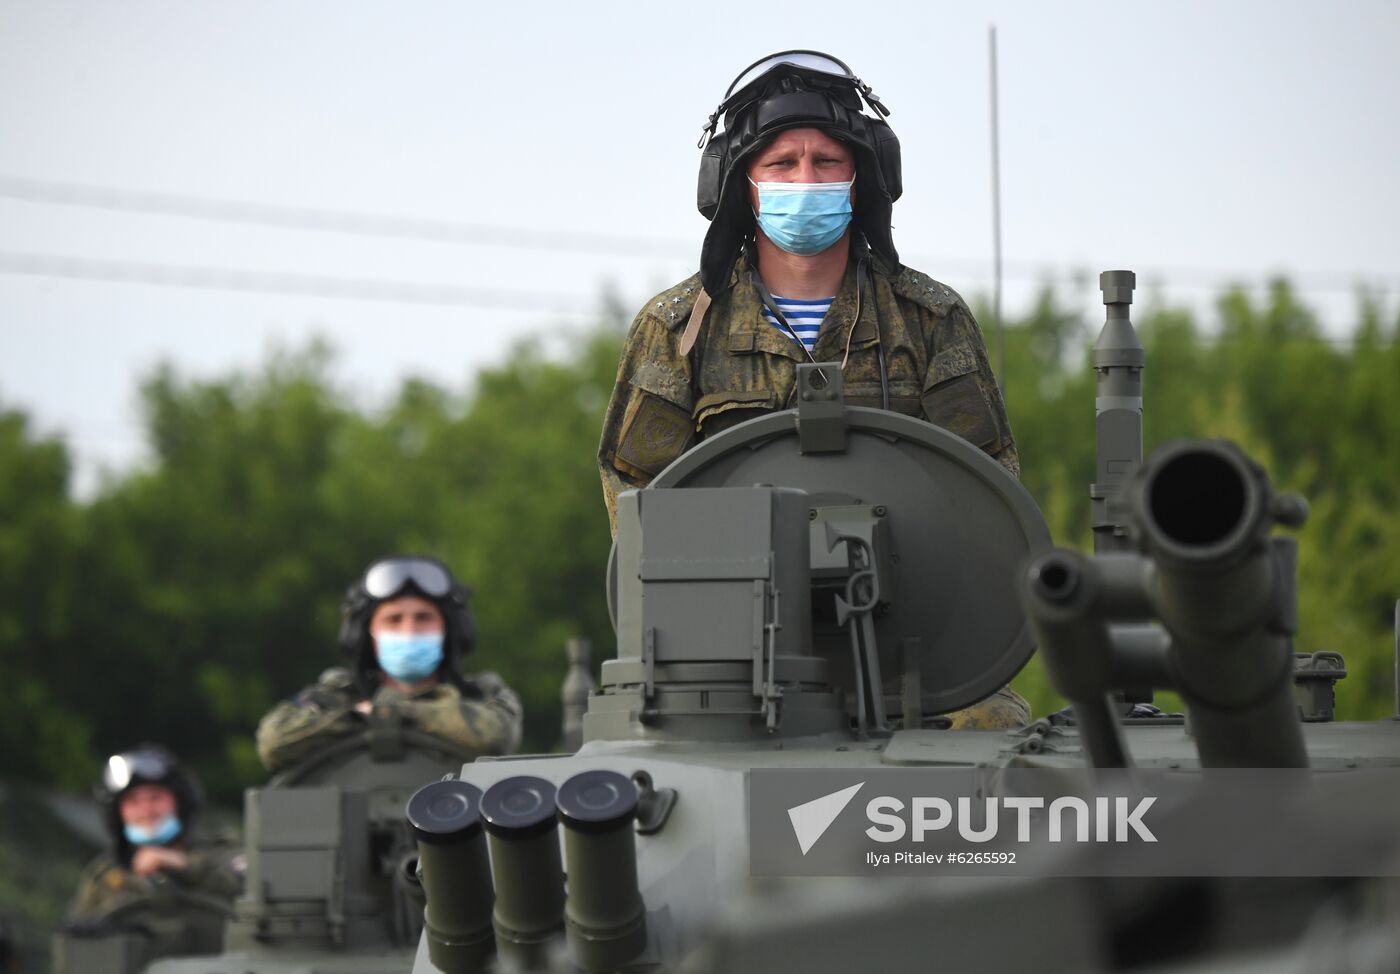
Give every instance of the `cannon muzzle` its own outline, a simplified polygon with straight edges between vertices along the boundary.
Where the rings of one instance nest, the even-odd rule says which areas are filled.
[[[1298,526],[1306,519],[1307,504],[1295,495],[1275,495],[1265,472],[1234,445],[1223,441],[1178,441],[1157,449],[1127,483],[1128,533],[1137,554],[1106,554],[1090,557],[1059,549],[1030,564],[1022,592],[1053,682],[1075,704],[1094,763],[1117,765],[1127,761],[1115,724],[1104,724],[1104,695],[1138,685],[1179,690],[1189,707],[1203,766],[1303,767],[1308,763],[1292,689],[1296,542],[1270,536],[1275,524]],[[1145,623],[1158,619],[1165,632]]]

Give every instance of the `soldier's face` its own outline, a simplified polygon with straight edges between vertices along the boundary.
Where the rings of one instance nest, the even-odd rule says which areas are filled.
[[[174,793],[164,785],[140,784],[130,788],[119,798],[119,812],[124,825],[134,825],[146,828],[153,828],[166,817],[175,815],[177,811],[177,802]]]
[[[814,183],[850,181],[855,175],[854,158],[849,148],[834,138],[815,128],[798,128],[782,132],[748,164],[748,176],[754,182],[799,182]],[[758,208],[758,190],[751,184],[749,188],[753,208]]]
[[[381,633],[415,634],[440,633],[444,631],[443,617],[436,606],[431,602],[416,596],[401,596],[379,604],[371,618],[369,628],[370,633],[376,640]]]

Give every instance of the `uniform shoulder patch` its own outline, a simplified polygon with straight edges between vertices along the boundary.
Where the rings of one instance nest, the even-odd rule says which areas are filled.
[[[619,445],[612,458],[614,465],[623,472],[640,479],[650,480],[683,452],[690,442],[693,426],[691,414],[673,403],[654,395],[643,393],[634,397],[624,418]]]
[[[940,316],[946,316],[956,307],[966,304],[955,290],[923,273],[902,265],[892,284],[895,293]]]
[[[120,871],[120,868],[110,853],[102,852],[86,863],[82,871],[82,876],[85,881],[97,882],[103,880],[106,873],[113,870]]]
[[[652,317],[669,329],[680,330],[686,323],[702,288],[698,273],[651,298],[642,309],[639,316]]]

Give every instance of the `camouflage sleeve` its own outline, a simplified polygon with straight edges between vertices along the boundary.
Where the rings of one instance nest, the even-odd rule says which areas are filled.
[[[186,869],[168,874],[182,887],[218,898],[231,901],[242,891],[243,879],[241,872],[235,866],[237,850],[222,847],[199,847],[189,851]]]
[[[354,712],[354,699],[348,671],[333,669],[323,674],[317,683],[305,689],[294,698],[277,704],[260,722],[256,732],[256,744],[260,760],[269,771],[277,771],[295,764],[334,739],[353,733],[365,727],[364,715]]]
[[[522,708],[517,694],[494,673],[479,673],[467,678],[471,692],[465,694],[450,684],[442,684],[427,693],[405,700],[399,697],[397,703],[409,722],[423,732],[456,744],[477,754],[502,755],[511,753],[519,746],[522,732]],[[381,703],[381,695],[394,695],[392,690],[382,689],[376,696],[376,707]]]
[[[68,907],[66,916],[71,919],[96,919],[106,915],[119,904],[131,898],[130,883],[130,874],[123,870],[105,854],[98,857],[86,866],[81,875],[77,889]]]
[[[598,455],[604,499],[612,532],[616,533],[616,497],[622,491],[643,487],[687,448],[693,437],[691,378],[689,361],[678,353],[679,333],[651,311],[654,300],[636,317],[623,347],[614,388],[605,415]]]
[[[932,340],[922,399],[925,414],[930,421],[963,437],[994,457],[1012,474],[1019,477],[1020,469],[1019,456],[998,384],[990,366],[982,333],[971,311],[960,298],[956,298],[944,319],[929,329]]]

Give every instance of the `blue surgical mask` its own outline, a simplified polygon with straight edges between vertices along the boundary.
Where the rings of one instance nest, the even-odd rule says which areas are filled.
[[[755,182],[749,179],[759,192],[759,207],[754,216],[766,237],[782,250],[800,256],[810,256],[823,252],[837,242],[845,232],[852,219],[851,190],[854,181],[815,183],[785,182]]]
[[[443,660],[443,633],[382,633],[375,637],[379,664],[382,670],[396,680],[407,683],[418,682],[433,674]]]
[[[131,824],[124,824],[123,832],[128,842],[138,846],[155,845],[165,845],[174,840],[182,832],[182,823],[176,815],[167,815],[158,821],[156,825],[150,828]]]

